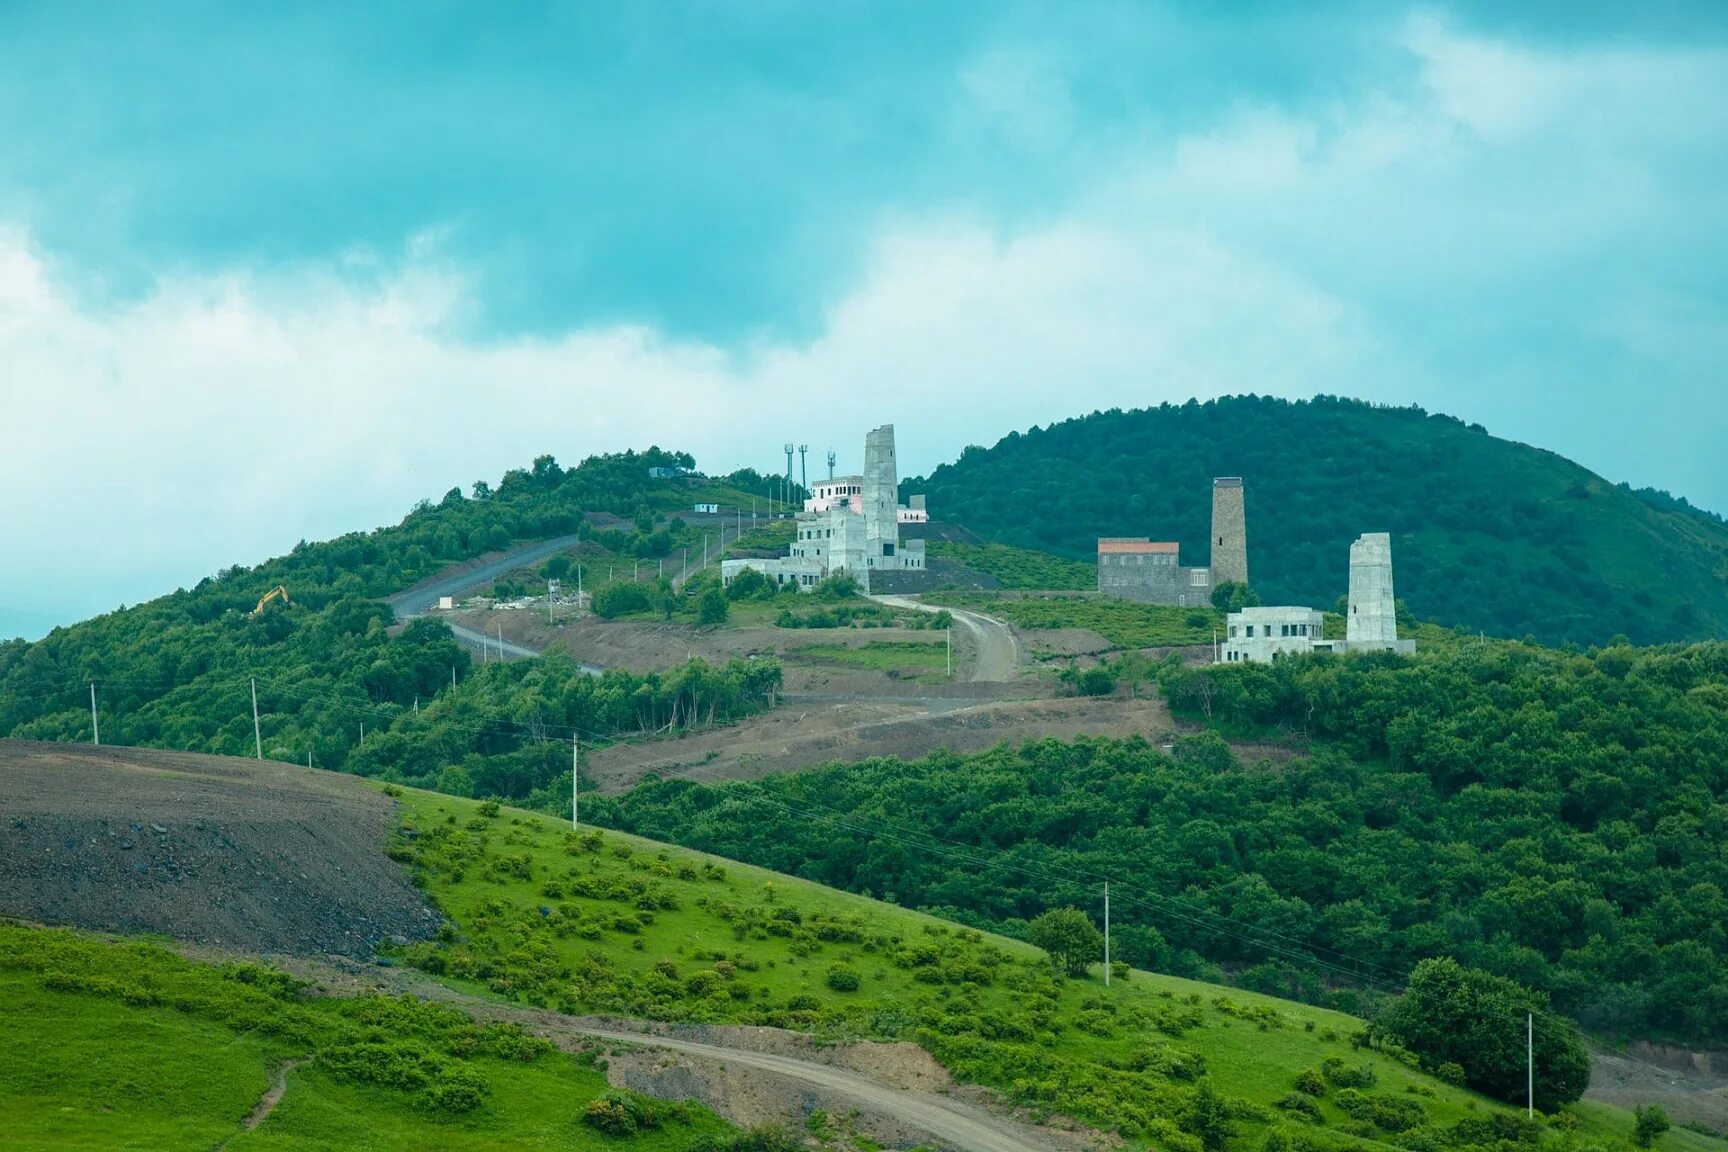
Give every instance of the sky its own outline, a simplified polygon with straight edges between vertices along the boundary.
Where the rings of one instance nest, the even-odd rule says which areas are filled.
[[[651,444],[693,452],[706,471],[778,467],[788,439],[857,468],[865,428],[895,423],[903,474],[924,473],[969,445],[1090,411],[1232,394],[1341,395],[1443,411],[1575,459],[1612,480],[1664,488],[1720,512],[1728,502],[1728,4],[1652,4],[892,3],[137,5],[0,1],[0,605],[0,636],[29,636],[318,539],[399,520],[413,503],[553,453],[560,461]]]

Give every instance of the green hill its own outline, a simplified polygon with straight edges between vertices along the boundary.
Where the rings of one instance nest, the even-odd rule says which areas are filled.
[[[1298,403],[1252,396],[1142,410],[1102,412],[1006,437],[991,448],[970,447],[955,461],[901,487],[927,494],[932,508],[989,539],[1089,561],[1098,536],[1127,535],[1179,541],[1186,564],[1208,563],[1211,479],[1219,474],[1244,476],[1247,490],[1249,568],[1263,602],[1331,606],[1347,589],[1347,546],[1362,531],[1392,532],[1398,593],[1419,617],[1507,636],[1534,635],[1546,642],[1600,643],[1619,633],[1643,643],[1728,636],[1728,523],[1661,493],[1631,491],[1547,451],[1489,436],[1481,427],[1414,408],[1386,408],[1328,397]]]
[[[1424,958],[1449,955],[1538,989],[1594,1032],[1719,1045],[1728,1035],[1728,643],[1643,650],[1620,646],[1579,655],[1474,637],[1407,658],[1296,658],[1269,665],[1166,666],[1158,674],[1178,715],[1257,742],[1260,761],[1243,763],[1214,731],[1178,740],[1167,752],[1139,740],[1044,741],[968,756],[940,753],[918,761],[874,760],[742,783],[705,785],[686,779],[649,782],[595,810],[608,823],[859,892],[893,892],[906,903],[1012,933],[1049,906],[1094,899],[1072,876],[1112,876],[1143,902],[1119,907],[1125,959],[1194,974],[1225,964],[1248,985],[1363,1008],[1357,989],[1403,975]]]
[[[277,1149],[362,1149],[389,1152],[612,1148],[619,1142],[583,1120],[590,1103],[613,1095],[591,1057],[570,1056],[506,1023],[478,1024],[464,1012],[407,998],[319,996],[277,970],[247,963],[193,964],[160,944],[90,938],[69,931],[0,924],[0,1126],[8,1149],[266,1152]],[[718,1151],[734,1129],[700,1107],[648,1104],[658,1121],[629,1142],[643,1152],[682,1152],[700,1140]],[[256,1112],[273,1084],[285,1088],[260,1124]]]
[[[1559,1127],[1525,1126],[1521,1113],[1424,1074],[1394,1048],[1363,1047],[1362,1021],[1342,1013],[1175,977],[1123,969],[1106,988],[1098,964],[1082,979],[1063,979],[1032,946],[816,884],[610,830],[573,833],[565,821],[434,794],[405,792],[399,853],[454,924],[438,941],[406,948],[405,961],[456,985],[567,1012],[602,1012],[673,1021],[765,1025],[814,1032],[827,1039],[907,1039],[926,1047],[960,1080],[991,1086],[1037,1114],[1066,1114],[1148,1146],[1179,1152],[1249,1148],[1364,1149],[1382,1145],[1431,1150],[1513,1142],[1529,1148],[1618,1145],[1630,1129],[1627,1114],[1595,1104],[1578,1106]],[[1672,1138],[1702,1149],[1716,1143],[1686,1132]],[[1296,1091],[1298,1074],[1312,1069],[1311,1093]]]

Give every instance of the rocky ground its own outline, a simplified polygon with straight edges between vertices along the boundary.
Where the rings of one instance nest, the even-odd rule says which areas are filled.
[[[127,933],[156,932],[187,940],[260,951],[368,956],[383,937],[428,937],[440,921],[383,850],[392,816],[391,801],[351,777],[291,765],[161,751],[0,740],[0,915]]]

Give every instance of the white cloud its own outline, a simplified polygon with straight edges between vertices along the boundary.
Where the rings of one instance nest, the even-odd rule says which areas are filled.
[[[1275,108],[1238,108],[1197,132],[1136,145],[1050,219],[1010,228],[981,210],[910,213],[882,224],[860,278],[809,341],[726,349],[628,324],[580,328],[555,337],[476,342],[459,334],[482,304],[462,270],[442,263],[437,236],[410,238],[396,266],[362,255],[290,272],[171,276],[135,302],[103,309],[83,303],[24,232],[0,230],[0,486],[0,605],[74,615],[155,594],[236,561],[253,562],[294,542],[397,519],[412,502],[553,452],[562,460],[652,443],[692,450],[707,468],[777,467],[786,438],[855,465],[865,427],[895,421],[905,469],[922,472],[971,442],[1095,409],[1246,391],[1293,396],[1332,392],[1431,405],[1591,460],[1621,450],[1613,424],[1550,426],[1552,381],[1538,368],[1471,373],[1494,350],[1469,346],[1533,269],[1570,288],[1568,269],[1639,245],[1695,182],[1640,199],[1651,179],[1635,148],[1644,118],[1671,120],[1646,134],[1676,141],[1724,137],[1719,110],[1677,108],[1668,63],[1703,84],[1728,75],[1719,56],[1559,56],[1464,37],[1422,16],[1402,32],[1416,83],[1301,118]],[[1721,369],[1719,325],[1705,347],[1683,351],[1692,301],[1641,300],[1628,281],[1609,308],[1587,299],[1570,321],[1624,347],[1634,370],[1687,381]],[[1072,112],[1039,57],[993,56],[965,72],[961,95],[997,117],[1025,119],[1041,147],[1069,132]]]

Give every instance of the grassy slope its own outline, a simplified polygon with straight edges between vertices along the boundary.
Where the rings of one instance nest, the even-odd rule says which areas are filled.
[[[928,603],[985,612],[1027,629],[1087,629],[1098,633],[1118,648],[1132,648],[1194,645],[1211,643],[1215,629],[1222,626],[1223,614],[1211,608],[1166,606],[1092,597],[1066,596],[1015,596],[994,592],[932,592],[922,597]]]
[[[8,1149],[125,1149],[204,1152],[228,1138],[233,1152],[284,1149],[379,1150],[600,1149],[615,1143],[579,1122],[585,1104],[608,1091],[604,1075],[589,1064],[559,1052],[544,1052],[528,1061],[475,1053],[458,1061],[489,1084],[489,1093],[477,1110],[457,1116],[430,1107],[414,1092],[339,1077],[316,1061],[289,1070],[286,1095],[260,1127],[247,1133],[240,1124],[267,1088],[271,1069],[357,1037],[352,1012],[359,1002],[289,996],[281,1001],[152,945],[103,941],[62,930],[0,926],[0,1119]],[[632,1146],[647,1152],[685,1148],[697,1132],[725,1136],[729,1126],[699,1108],[637,1139]],[[66,972],[154,992],[164,1003],[141,1003],[139,995],[49,987],[49,973]],[[394,1022],[381,1028],[390,1040],[417,1039]],[[450,1064],[450,1051],[431,1041],[421,1047]]]
[[[1085,981],[1056,981],[1036,949],[1018,942],[969,932],[934,918],[781,875],[611,831],[575,838],[560,820],[507,810],[488,817],[475,802],[406,791],[401,804],[426,888],[460,928],[460,937],[422,949],[414,961],[461,985],[568,1011],[612,1011],[665,1019],[770,1024],[832,1035],[916,1038],[962,1078],[998,1087],[1028,1106],[1064,1111],[1105,1127],[1123,1121],[1143,1139],[1149,1115],[1180,1113],[1191,1091],[1180,1070],[1199,1056],[1217,1089],[1236,1103],[1239,1148],[1257,1147],[1264,1130],[1293,1123],[1270,1105],[1289,1092],[1295,1074],[1332,1056],[1376,1067],[1379,1093],[1420,1102],[1432,1127],[1505,1110],[1473,1094],[1446,1086],[1381,1054],[1354,1052],[1347,1038],[1361,1023],[1343,1014],[1142,971],[1105,989],[1097,971]],[[1331,1095],[1321,1103],[1327,1125],[1306,1131],[1317,1147],[1357,1145]],[[1586,1134],[1619,1138],[1631,1130],[1626,1113],[1592,1107],[1583,1113]],[[837,965],[860,975],[857,991],[831,991],[825,977]],[[765,929],[793,908],[808,931],[785,936]],[[579,892],[633,884],[645,897],[608,898]],[[1024,1039],[1007,1035],[1035,1009],[1049,1005]],[[1721,1144],[1677,1133],[1668,1147],[1722,1148]],[[919,948],[936,962],[907,966],[896,959]],[[1146,1067],[1177,1066],[1178,1075],[1122,1071],[1137,1062]],[[657,906],[640,918],[635,903]],[[989,972],[982,984],[964,977]]]
[[[995,579],[1006,589],[1091,591],[1097,587],[1097,565],[1031,549],[996,543],[981,545],[936,540],[929,543],[926,549],[933,558],[952,562]]]

